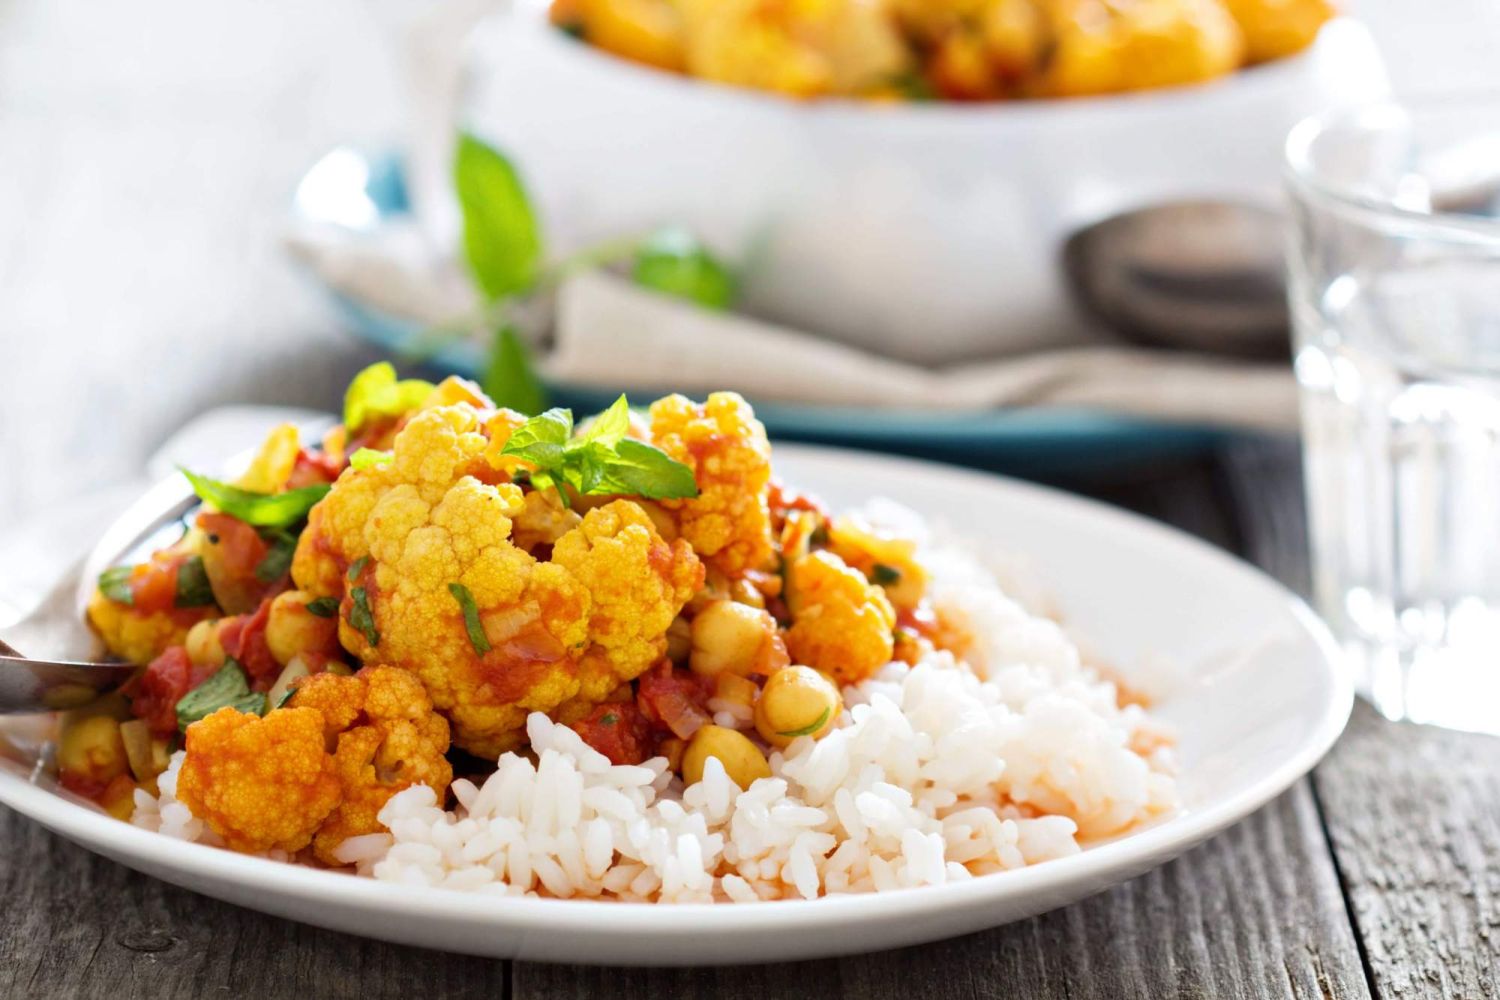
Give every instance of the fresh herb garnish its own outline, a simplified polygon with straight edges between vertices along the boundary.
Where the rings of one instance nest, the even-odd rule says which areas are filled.
[[[278,531],[270,534],[268,552],[255,567],[254,574],[257,580],[265,584],[270,584],[279,580],[289,572],[297,544],[297,537],[287,532]]]
[[[648,289],[687,300],[707,309],[724,310],[733,303],[737,291],[733,274],[690,234],[681,229],[671,228],[657,232],[643,242],[637,252],[632,275],[637,284]]]
[[[214,605],[215,599],[202,558],[193,554],[183,561],[177,568],[174,606],[178,608],[190,608]]]
[[[458,583],[449,583],[448,589],[460,606],[469,640],[476,653],[481,656],[491,651],[491,646],[483,629],[475,600],[467,587]]]
[[[541,235],[530,199],[515,167],[506,156],[469,133],[460,134],[453,167],[455,187],[462,214],[464,255],[476,284],[491,301],[531,289],[541,270],[543,254]]]
[[[890,586],[899,583],[902,578],[902,572],[898,569],[889,565],[877,562],[872,566],[871,578],[874,583],[884,586]]]
[[[346,431],[352,436],[375,420],[400,416],[422,404],[435,387],[428,381],[417,379],[398,380],[395,368],[388,362],[379,362],[364,369],[355,376],[346,391],[343,414]]]
[[[332,618],[338,613],[339,601],[332,597],[325,596],[314,599],[305,605],[305,609],[314,616],[322,618]]]
[[[103,571],[98,578],[98,586],[101,593],[110,601],[127,606],[134,606],[134,594],[129,582],[134,570],[134,566],[118,566]]]
[[[297,690],[295,686],[289,686],[281,695],[277,700],[276,704],[271,706],[272,709],[279,709],[285,706],[292,698],[296,694]]]
[[[383,451],[362,447],[352,454],[349,463],[355,470],[360,471],[390,465],[394,458],[393,452]]]
[[[176,714],[180,731],[185,731],[191,724],[224,707],[230,707],[247,714],[265,715],[266,709],[266,695],[250,691],[248,679],[241,665],[231,657],[220,669],[180,699],[176,705]]]
[[[831,708],[825,708],[821,715],[810,725],[796,730],[778,732],[778,735],[792,738],[811,735],[819,731],[829,718]]]
[[[182,469],[198,497],[218,510],[257,528],[289,528],[303,520],[311,509],[332,487],[327,484],[319,484],[274,494],[254,492],[196,474],[186,469]]]
[[[698,491],[692,470],[653,446],[625,436],[629,429],[629,404],[624,394],[584,432],[574,437],[572,411],[554,408],[532,418],[513,433],[501,453],[524,459],[537,467],[530,474],[531,483],[539,489],[555,488],[566,506],[570,501],[566,486],[583,495],[625,494],[650,499],[672,499],[697,497]]]
[[[362,633],[370,647],[378,647],[380,638],[368,601],[367,590],[363,587],[355,587],[349,592],[353,603],[349,618],[350,624]]]
[[[350,566],[347,572],[347,580],[352,583],[357,581],[360,577],[369,561],[370,556],[362,556],[354,561]]]
[[[507,323],[497,329],[489,361],[481,383],[482,390],[498,405],[524,413],[538,413],[546,406],[547,392],[536,372],[528,349],[520,337],[514,325]]]

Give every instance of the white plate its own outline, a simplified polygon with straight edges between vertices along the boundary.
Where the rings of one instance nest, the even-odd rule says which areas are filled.
[[[891,497],[968,534],[1029,557],[1078,637],[1129,674],[1132,665],[1165,656],[1188,667],[1190,676],[1157,709],[1180,730],[1184,811],[1168,820],[1068,858],[958,883],[889,893],[746,905],[647,905],[482,897],[433,889],[415,889],[249,857],[147,833],[27,781],[19,766],[0,763],[0,800],[71,840],[138,870],[208,895],[287,918],[400,943],[500,957],[607,964],[706,964],[793,960],[909,945],[991,927],[1070,903],[1165,862],[1258,808],[1310,769],[1343,730],[1353,696],[1326,629],[1298,599],[1268,578],[1214,548],[1144,519],[1050,490],[932,464],[832,450],[779,445],[778,473],[840,508],[877,494]]]

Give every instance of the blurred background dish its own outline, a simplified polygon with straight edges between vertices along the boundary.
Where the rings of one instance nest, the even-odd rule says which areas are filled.
[[[1183,199],[1269,200],[1274,198],[1280,139],[1295,120],[1313,111],[1382,94],[1387,85],[1379,56],[1365,27],[1343,17],[1328,23],[1305,52],[1197,85],[1126,95],[969,105],[940,102],[795,101],[659,72],[582,45],[549,23],[546,3],[521,0],[481,24],[469,41],[461,122],[517,162],[531,187],[554,248],[561,252],[664,224],[682,225],[743,270],[741,306],[750,314],[904,361],[935,366],[1102,339],[1069,300],[1058,258],[1062,241],[1078,227],[1147,204]],[[446,177],[446,150],[416,151],[420,202],[426,177]],[[455,238],[452,216],[434,212],[426,223],[438,242]]]

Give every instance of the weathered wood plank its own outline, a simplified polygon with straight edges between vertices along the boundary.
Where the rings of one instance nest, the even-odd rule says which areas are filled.
[[[935,998],[1029,997],[1116,1000],[1127,998],[1348,998],[1369,996],[1310,793],[1305,782],[1242,824],[1169,865],[1072,907],[996,930],[909,949],[831,961],[714,969],[614,969],[515,963],[513,996],[518,1000],[573,997],[754,998],[804,996],[862,998],[914,995]]]
[[[1386,1000],[1426,997],[1492,998],[1500,996],[1500,739],[1387,721],[1361,702],[1343,739],[1316,772],[1315,785],[1378,994]]]
[[[1500,996],[1500,738],[1388,722],[1363,702],[1357,704],[1349,729],[1312,778],[1376,991],[1384,999],[1437,996],[1475,998]],[[1247,535],[1249,557],[1305,593],[1309,582],[1305,536],[1306,513],[1295,448],[1286,443],[1262,442],[1235,449],[1225,465]]]
[[[100,998],[104,1000],[192,1000],[211,995],[365,1000],[468,996],[499,1000],[507,987],[506,963],[394,946],[264,916],[160,882],[94,855],[0,806],[0,899],[5,899],[5,917],[0,922],[0,996]]]

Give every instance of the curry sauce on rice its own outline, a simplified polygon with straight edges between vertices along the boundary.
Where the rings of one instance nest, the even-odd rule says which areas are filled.
[[[1176,809],[1170,737],[1139,703],[1086,663],[1059,625],[1010,599],[968,546],[935,540],[917,514],[875,499],[862,510],[836,511],[775,477],[767,435],[743,398],[719,392],[700,403],[670,395],[635,413],[624,399],[577,429],[564,409],[529,417],[495,406],[470,382],[401,380],[384,364],[355,378],[341,425],[310,447],[288,426],[274,431],[244,477],[232,484],[189,475],[204,505],[178,542],[141,564],[104,573],[88,617],[116,655],[142,665],[121,706],[65,718],[60,743],[61,782],[123,818],[166,835],[407,884],[485,892],[655,902],[743,902],[914,887],[983,875],[1070,854]]]

